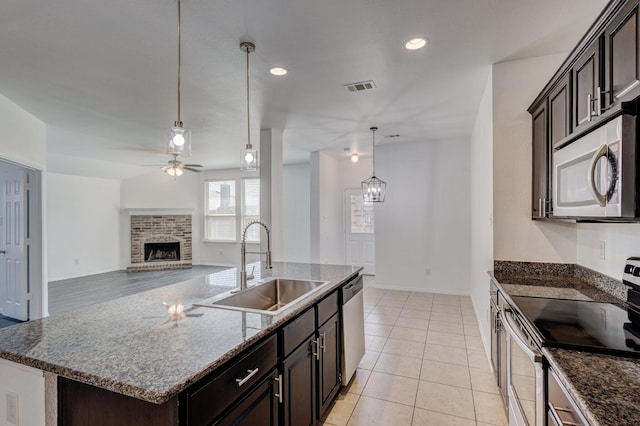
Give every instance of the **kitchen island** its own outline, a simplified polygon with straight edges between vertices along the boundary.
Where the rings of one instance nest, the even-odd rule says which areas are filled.
[[[619,425],[636,424],[640,418],[640,359],[613,355],[587,352],[579,350],[554,347],[542,347],[542,353],[549,365],[556,374],[586,420],[591,425]],[[524,262],[503,262],[497,264],[496,270],[490,274],[502,294],[506,295],[512,305],[511,297],[520,296],[623,303],[624,290],[621,282],[605,277],[581,267],[572,270],[573,265],[543,264],[535,264]]]
[[[361,267],[287,263],[274,262],[272,270],[265,270],[259,263],[256,269],[256,282],[272,276],[305,280],[328,281],[325,285],[277,315],[193,306],[196,302],[230,291],[238,286],[237,269],[232,269],[55,316],[25,323],[0,330],[0,358],[47,372],[72,381],[109,391],[149,403],[160,405],[172,400],[191,385],[225,365],[249,348],[260,342],[358,274]]]

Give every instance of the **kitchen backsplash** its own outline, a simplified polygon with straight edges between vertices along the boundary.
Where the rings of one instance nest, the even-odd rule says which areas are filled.
[[[572,264],[511,261],[510,261],[494,260],[494,274],[497,276],[528,276],[547,275],[557,277],[563,276],[577,278],[599,289],[608,293],[621,300],[626,300],[627,287],[620,281],[580,265]],[[619,274],[622,276],[622,269]]]

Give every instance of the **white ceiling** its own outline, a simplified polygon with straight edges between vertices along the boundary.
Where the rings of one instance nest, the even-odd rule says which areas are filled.
[[[490,65],[502,61],[570,51],[608,2],[599,0],[182,0],[182,121],[193,133],[193,155],[186,160],[214,168],[237,167],[240,149],[246,144],[245,55],[238,47],[241,40],[253,41],[258,48],[250,57],[252,142],[259,142],[259,128],[284,128],[285,162],[306,162],[310,151],[327,150],[341,156],[346,146],[366,156],[371,150],[370,125],[377,125],[379,143],[423,142],[469,138]],[[138,165],[166,161],[165,135],[176,119],[177,0],[3,0],[0,18],[0,92],[47,124],[48,171],[118,179],[151,171]],[[403,41],[414,35],[426,35],[432,40],[428,48],[412,52],[403,49]],[[347,93],[343,84],[374,79],[378,89],[369,92]],[[267,70],[276,64],[290,69],[287,77],[271,77]],[[384,140],[387,134],[401,134],[399,138]]]

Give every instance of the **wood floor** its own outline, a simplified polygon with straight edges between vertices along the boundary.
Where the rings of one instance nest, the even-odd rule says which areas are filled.
[[[176,283],[193,278],[217,272],[226,269],[225,267],[197,265],[190,269],[159,271],[131,272],[117,271],[57,281],[49,282],[49,314],[53,315],[91,305]],[[20,322],[0,315],[0,328],[10,326]]]

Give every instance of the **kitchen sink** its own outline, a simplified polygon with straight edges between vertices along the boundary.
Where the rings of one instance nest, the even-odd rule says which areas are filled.
[[[277,315],[293,303],[316,291],[330,281],[320,281],[302,280],[282,278],[273,278],[264,282],[234,294],[227,293],[203,300],[193,304],[196,306],[230,309],[266,314]]]

